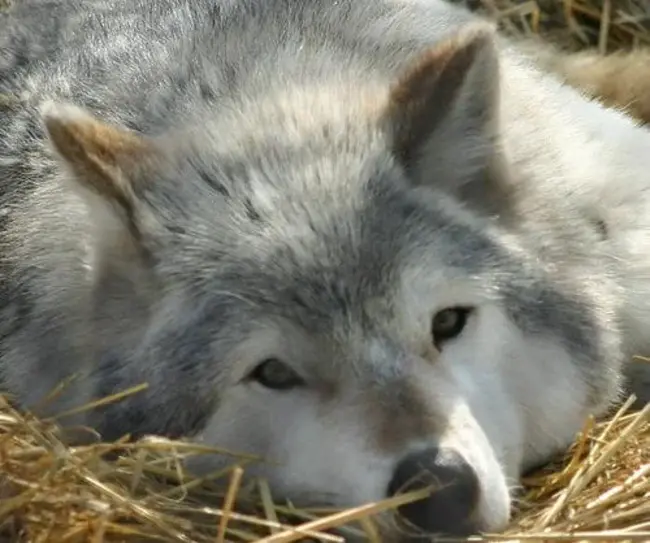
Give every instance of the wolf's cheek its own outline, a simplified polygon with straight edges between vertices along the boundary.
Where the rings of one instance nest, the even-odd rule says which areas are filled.
[[[560,341],[548,335],[521,329],[508,315],[504,309],[495,304],[482,307],[473,325],[473,329],[443,354],[442,360],[499,457],[509,479],[516,479],[525,470],[569,445],[588,415],[589,403],[588,390],[570,354]]]
[[[291,500],[302,505],[355,505],[384,498],[395,461],[393,456],[373,449],[357,410],[340,405],[340,409],[325,409],[307,393],[285,394],[254,394],[241,390],[235,392],[209,420],[204,431],[195,439],[205,444],[261,457],[262,461],[253,463],[246,468],[246,476],[264,477],[270,484],[275,498]],[[196,473],[208,473],[227,464],[228,458],[215,455],[193,457],[188,462],[188,468]]]
[[[453,411],[463,405],[462,410],[477,424],[509,479],[516,479],[519,475],[523,453],[524,431],[524,419],[521,411],[522,399],[519,390],[512,386],[510,373],[518,362],[517,357],[521,355],[512,345],[522,342],[517,338],[518,332],[508,321],[499,308],[483,305],[475,311],[462,336],[445,346],[440,355],[438,369],[450,383],[444,388],[455,391],[456,398],[450,397],[445,408],[450,420],[454,419]]]

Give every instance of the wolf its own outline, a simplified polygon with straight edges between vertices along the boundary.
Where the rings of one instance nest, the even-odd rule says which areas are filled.
[[[397,521],[381,523],[385,541],[412,541],[427,534],[460,535],[501,530],[509,523],[520,475],[567,448],[590,415],[603,415],[624,397],[628,360],[649,351],[650,295],[650,134],[624,113],[591,100],[541,69],[488,21],[442,0],[21,0],[0,21],[0,210],[0,382],[18,406],[49,417],[146,382],[147,388],[122,400],[69,416],[66,423],[89,425],[107,439],[151,434],[190,439],[265,459],[247,469],[247,476],[267,478],[275,496],[302,505],[352,506],[441,483],[428,497],[400,508]],[[217,469],[227,460],[218,454],[188,460],[188,468],[200,474]]]

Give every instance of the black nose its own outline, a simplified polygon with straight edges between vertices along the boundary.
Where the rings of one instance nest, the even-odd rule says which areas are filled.
[[[476,525],[473,519],[480,493],[478,477],[472,467],[455,451],[448,449],[428,449],[406,456],[398,464],[388,488],[388,495],[390,496],[431,486],[433,489],[429,497],[403,505],[399,509],[399,513],[412,527],[430,534],[453,536],[464,536],[473,534],[476,530]]]

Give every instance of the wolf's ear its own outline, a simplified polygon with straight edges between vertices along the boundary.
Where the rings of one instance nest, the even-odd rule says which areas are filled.
[[[123,128],[103,122],[82,109],[72,105],[49,102],[43,106],[41,112],[49,141],[61,160],[63,165],[69,172],[74,189],[78,191],[90,207],[91,216],[96,211],[104,217],[110,216],[131,230],[137,229],[134,219],[134,212],[136,205],[135,185],[141,177],[143,166],[154,153],[153,146],[142,136]]]
[[[143,225],[152,226],[141,197],[143,184],[152,178],[151,160],[155,157],[160,160],[160,151],[146,138],[124,128],[103,122],[84,110],[72,105],[48,103],[41,109],[43,121],[48,139],[66,173],[64,180],[87,206],[89,222],[91,268],[98,286],[94,317],[105,324],[97,341],[109,338],[120,343],[141,328],[147,309],[151,305],[156,286],[148,245],[144,242]]]
[[[411,63],[391,88],[386,116],[395,155],[406,169],[415,184],[442,187],[469,203],[484,207],[492,201],[503,203],[501,182],[506,171],[499,147],[499,83],[500,75],[495,28],[489,23],[478,22],[468,25],[451,37],[423,53]]]

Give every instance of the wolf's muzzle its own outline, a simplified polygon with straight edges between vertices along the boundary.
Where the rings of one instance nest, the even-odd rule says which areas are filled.
[[[433,490],[427,498],[407,504],[399,508],[399,515],[413,528],[426,532],[430,537],[434,535],[445,536],[461,536],[470,535],[477,530],[474,520],[480,493],[479,480],[473,468],[455,450],[431,448],[407,455],[398,463],[388,488],[388,496],[431,486]]]

